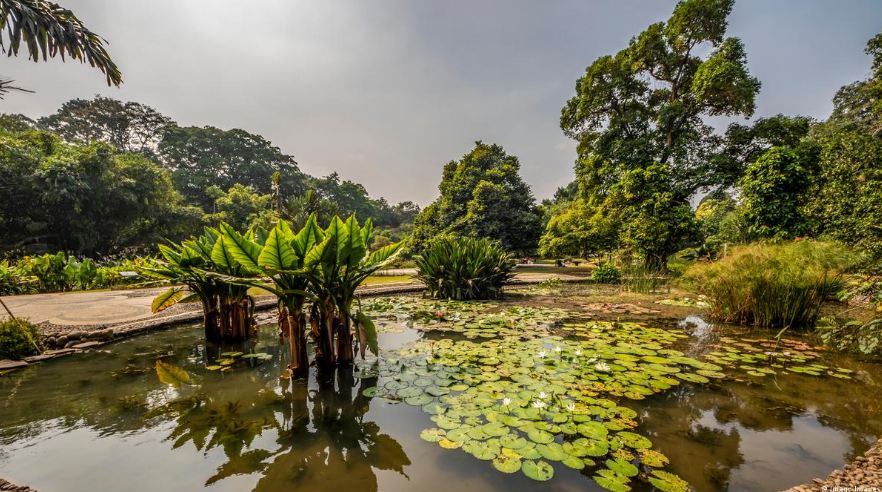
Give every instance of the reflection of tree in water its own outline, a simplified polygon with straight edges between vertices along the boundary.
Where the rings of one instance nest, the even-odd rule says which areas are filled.
[[[702,417],[709,411],[715,411],[719,404],[727,399],[728,395],[695,391],[693,386],[681,386],[669,392],[664,398],[648,400],[641,410],[645,421],[655,422],[653,431],[647,431],[647,436],[651,438],[656,448],[669,457],[673,465],[687,464],[689,465],[675,471],[698,490],[725,490],[730,479],[731,470],[745,462],[740,450],[741,438],[736,428],[729,429],[715,428],[701,424]]]
[[[233,475],[260,472],[264,475],[256,485],[255,490],[281,490],[295,486],[320,485],[324,488],[355,486],[360,490],[377,490],[377,481],[373,468],[401,473],[410,462],[399,443],[389,436],[381,433],[377,423],[363,421],[369,407],[369,399],[361,395],[362,389],[376,385],[376,379],[361,379],[357,388],[352,369],[339,369],[334,379],[319,381],[312,389],[304,382],[295,381],[280,395],[268,389],[261,389],[247,402],[224,400],[210,397],[203,393],[174,401],[149,413],[148,417],[175,415],[177,424],[168,438],[175,449],[191,441],[197,449],[206,452],[216,447],[222,448],[228,460],[206,481],[206,486]],[[269,429],[277,430],[277,450],[248,449],[256,437]]]

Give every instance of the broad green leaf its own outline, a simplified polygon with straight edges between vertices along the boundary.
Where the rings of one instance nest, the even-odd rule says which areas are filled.
[[[224,241],[220,240],[215,242],[211,252],[211,259],[214,264],[223,269],[228,270],[234,268],[236,262]]]
[[[258,259],[258,264],[263,267],[274,270],[291,270],[297,267],[297,256],[283,228],[277,227],[270,231],[269,235]]]
[[[220,227],[224,234],[222,240],[226,249],[235,261],[247,269],[253,271],[259,271],[258,260],[261,250],[259,245],[240,234],[234,229],[226,223],[222,223]]]
[[[154,314],[160,312],[174,305],[187,295],[187,291],[182,287],[173,287],[158,295],[152,302],[151,306],[151,310]]]
[[[357,314],[357,325],[359,328],[360,339],[363,333],[363,336],[367,346],[374,355],[378,355],[378,340],[376,328],[371,319],[360,310]],[[362,345],[362,358],[364,358],[364,350]]]

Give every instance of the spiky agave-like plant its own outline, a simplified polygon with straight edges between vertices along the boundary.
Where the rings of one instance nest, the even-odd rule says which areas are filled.
[[[442,237],[433,241],[423,253],[415,258],[418,271],[417,278],[425,284],[432,297],[441,299],[464,300],[493,299],[501,297],[504,285],[513,275],[513,262],[511,256],[497,243],[484,238],[456,237]]]

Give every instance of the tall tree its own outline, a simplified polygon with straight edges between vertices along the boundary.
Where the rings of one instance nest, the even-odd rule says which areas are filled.
[[[122,102],[114,99],[96,95],[93,100],[77,99],[66,102],[55,114],[39,119],[39,126],[60,134],[67,142],[87,144],[95,142],[106,142],[125,152],[139,152],[149,155],[154,155],[163,133],[166,128],[174,124],[172,120],[150,107],[136,102]]]
[[[67,57],[91,65],[104,73],[108,85],[119,86],[122,82],[122,75],[115,63],[111,59],[104,46],[105,40],[85,27],[73,12],[54,3],[43,0],[0,0],[0,49],[9,56],[17,56],[23,44],[29,58],[36,62],[60,56],[63,60]],[[10,89],[22,89],[11,86],[12,81],[3,79],[0,83],[0,97]]]
[[[588,191],[602,194],[629,169],[646,167],[656,162],[670,166],[678,199],[686,198],[701,188],[714,184],[713,170],[708,168],[714,142],[713,131],[702,119],[707,116],[751,116],[760,84],[748,71],[744,49],[740,39],[726,36],[727,20],[735,0],[686,0],[679,3],[667,23],[655,23],[631,40],[628,47],[613,55],[603,56],[591,64],[576,85],[576,94],[562,109],[561,126],[565,133],[579,142],[577,172],[588,185]]]
[[[214,200],[205,192],[211,185],[226,190],[237,183],[250,187],[255,193],[268,194],[272,191],[274,172],[280,172],[279,192],[282,197],[304,193],[306,186],[306,177],[299,169],[293,157],[282,153],[280,149],[262,137],[240,129],[224,130],[209,126],[203,127],[166,127],[158,147],[159,156],[163,163],[171,169],[175,185],[192,203],[200,205],[206,210],[210,210]]]
[[[451,234],[484,237],[499,240],[506,249],[516,252],[528,253],[536,249],[541,223],[541,218],[531,191],[519,174],[520,165],[516,157],[506,154],[501,146],[478,141],[473,149],[459,161],[452,161],[444,166],[441,182],[439,186],[440,196],[417,217],[413,236],[416,248],[420,248],[433,237],[440,234]]]

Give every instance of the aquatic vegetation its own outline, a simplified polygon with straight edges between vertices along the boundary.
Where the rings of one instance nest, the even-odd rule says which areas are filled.
[[[497,243],[485,238],[457,237],[445,237],[436,238],[423,253],[414,259],[418,269],[417,278],[424,283],[432,297],[440,299],[466,300],[495,299],[501,297],[504,284],[513,276],[513,258]]]
[[[152,305],[153,312],[162,311],[179,302],[199,301],[202,305],[206,339],[212,341],[233,341],[247,339],[255,334],[254,317],[254,300],[248,293],[248,286],[232,280],[249,275],[253,273],[235,260],[229,248],[229,242],[222,241],[222,231],[207,226],[202,235],[186,240],[179,244],[159,244],[159,249],[164,259],[153,266],[143,268],[141,272],[147,276],[186,285],[186,289],[175,286],[157,296]]]
[[[833,243],[806,240],[779,244],[760,243],[733,248],[726,257],[711,263],[699,263],[687,270],[682,279],[693,290],[708,297],[711,315],[717,320],[739,324],[773,328],[812,327],[817,319],[823,302],[840,290],[843,274],[854,261],[848,249]]]
[[[702,297],[697,298],[687,297],[680,298],[662,299],[654,302],[658,304],[672,306],[706,308],[710,306],[707,300]]]
[[[422,330],[443,334],[447,338],[422,340],[394,351],[385,352],[379,363],[377,386],[365,389],[364,396],[392,399],[423,409],[434,425],[422,431],[420,437],[445,449],[458,450],[484,461],[501,473],[519,472],[539,482],[553,479],[556,464],[580,470],[589,467],[597,484],[609,490],[629,490],[634,479],[648,482],[660,490],[686,491],[689,484],[662,469],[670,462],[639,429],[637,414],[625,401],[641,400],[683,384],[710,384],[713,380],[745,378],[779,374],[848,378],[849,370],[832,368],[818,362],[819,354],[813,347],[793,340],[776,341],[723,337],[711,352],[695,359],[676,348],[689,336],[681,331],[625,322],[562,322],[555,326],[536,322],[547,310],[516,308],[526,315],[520,323],[516,309],[506,311],[497,304],[442,302],[412,298],[392,298],[365,304],[373,312],[402,315]],[[567,312],[556,313],[559,320],[568,320]]]
[[[621,281],[621,273],[614,263],[610,262],[599,264],[592,272],[591,277],[596,283],[617,284]]]

